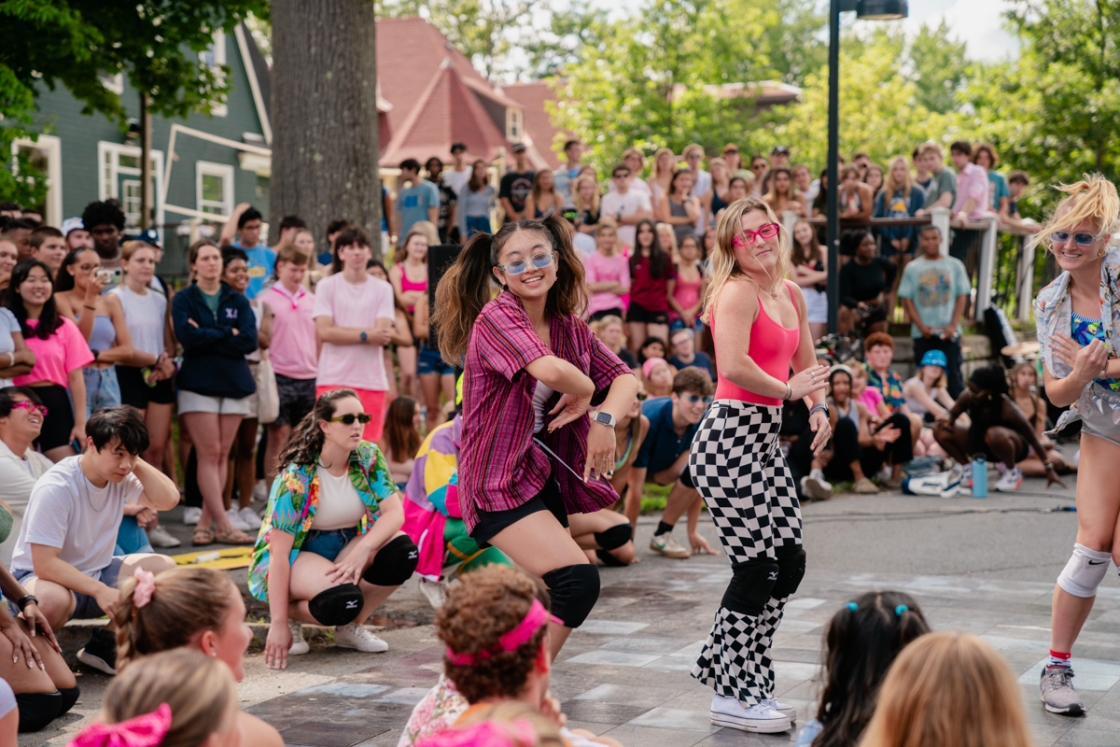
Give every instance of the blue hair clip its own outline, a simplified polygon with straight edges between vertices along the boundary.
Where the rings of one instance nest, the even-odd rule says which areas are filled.
[[[854,611],[858,610],[858,605],[854,602],[850,602],[846,605],[849,610]]]
[[[901,617],[904,613],[908,611],[908,607],[903,604],[899,604],[895,609],[896,615]]]

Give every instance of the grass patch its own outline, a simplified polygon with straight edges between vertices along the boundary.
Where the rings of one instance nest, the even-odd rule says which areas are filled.
[[[648,482],[644,485],[641,506],[641,513],[644,514],[663,511],[665,507],[667,498],[673,485],[660,485]]]

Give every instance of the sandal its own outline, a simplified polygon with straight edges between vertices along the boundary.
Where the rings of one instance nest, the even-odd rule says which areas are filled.
[[[194,531],[192,537],[192,545],[197,546],[203,546],[213,544],[215,539],[214,535],[210,529],[201,526],[197,526]]]
[[[255,544],[256,539],[248,535],[232,526],[231,525],[227,530],[218,532],[214,535],[214,539],[221,544],[236,545],[248,545]]]

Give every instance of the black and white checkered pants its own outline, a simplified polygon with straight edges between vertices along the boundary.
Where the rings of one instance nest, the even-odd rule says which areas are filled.
[[[802,543],[802,521],[793,479],[777,442],[782,408],[728,400],[716,400],[708,410],[693,441],[689,462],[693,481],[707,505],[732,565],[759,558],[776,559],[775,547]],[[772,638],[779,625],[787,598],[770,598],[761,615],[752,618],[721,606],[716,613],[712,629],[691,676],[713,687],[718,694],[735,698],[748,707],[773,696],[775,679],[771,654]]]

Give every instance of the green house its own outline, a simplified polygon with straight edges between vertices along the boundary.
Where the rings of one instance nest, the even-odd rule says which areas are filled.
[[[210,48],[200,55],[207,64],[228,66],[231,79],[227,100],[211,116],[195,114],[183,119],[152,118],[153,224],[160,228],[167,243],[189,234],[192,222],[222,223],[238,202],[249,202],[267,214],[270,171],[267,64],[243,23],[229,33],[217,33]],[[121,95],[129,115],[135,120],[128,133],[101,114],[82,115],[82,104],[60,85],[54,92],[44,87],[39,96],[37,118],[44,131],[37,141],[17,140],[13,148],[35,151],[31,154],[39,168],[49,176],[49,192],[40,209],[46,223],[58,227],[65,218],[79,216],[87,202],[115,198],[122,202],[130,231],[139,227],[141,198],[141,150],[139,140],[139,96],[120,75],[103,81]]]

